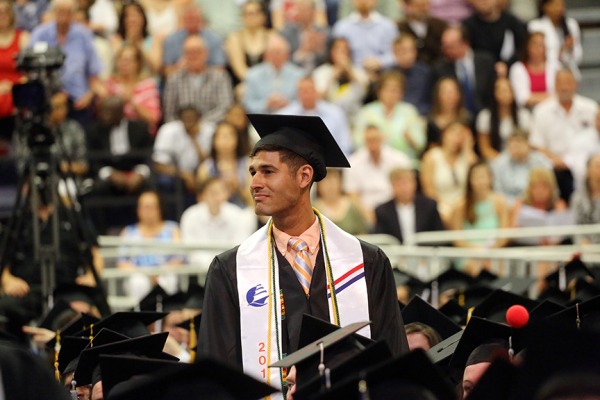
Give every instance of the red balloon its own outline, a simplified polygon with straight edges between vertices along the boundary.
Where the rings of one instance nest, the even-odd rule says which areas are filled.
[[[506,318],[507,322],[511,327],[516,328],[521,328],[528,324],[529,316],[529,312],[524,306],[520,305],[513,305],[507,310],[506,314]]]

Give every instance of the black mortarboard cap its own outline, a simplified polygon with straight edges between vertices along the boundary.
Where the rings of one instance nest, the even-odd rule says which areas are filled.
[[[157,283],[152,289],[140,302],[138,306],[139,311],[154,311],[163,312],[163,303],[166,298],[169,297],[168,293]]]
[[[91,384],[94,382],[94,373],[99,364],[99,358],[101,354],[119,354],[123,355],[128,354],[153,358],[171,360],[177,361],[178,359],[162,351],[168,336],[168,332],[161,333],[133,338],[99,346],[90,347],[81,352],[78,366],[76,370],[74,378],[79,386]]]
[[[136,376],[153,373],[163,368],[177,364],[178,361],[137,357],[133,356],[113,355],[108,355],[102,354],[99,359],[102,382],[102,386],[104,398],[108,400],[111,391],[117,384],[124,382]]]
[[[600,287],[594,284],[583,278],[577,278],[574,283],[572,290],[574,291],[575,299],[582,302],[589,300],[595,297],[600,296]]]
[[[579,329],[589,331],[600,332],[600,295],[584,302],[578,303],[548,317],[542,321],[549,324],[570,329]]]
[[[508,342],[512,332],[512,328],[506,325],[475,317],[471,317],[455,350],[449,365],[450,369],[463,370],[473,351],[481,345],[488,343],[500,343],[506,342],[506,350],[508,350]]]
[[[166,297],[163,301],[163,310],[161,311],[168,312],[182,310],[184,307],[187,299],[187,295],[184,291],[179,291],[175,293]]]
[[[479,273],[475,278],[478,283],[483,284],[488,284],[498,279],[498,275],[495,274],[491,272],[486,269],[482,269]]]
[[[529,324],[533,324],[561,311],[565,310],[565,307],[550,300],[544,300],[537,305],[533,309],[529,311]]]
[[[457,303],[459,305],[467,309],[468,310],[475,307],[480,304],[483,300],[491,294],[495,290],[488,286],[479,284],[474,286],[466,288],[460,288],[454,293],[452,297]]]
[[[154,373],[124,382],[117,385],[111,390],[110,400],[128,400],[133,399],[156,400],[184,399],[236,399],[253,400],[265,397],[278,391],[278,390],[247,375],[238,369],[230,367],[212,359],[199,359],[195,364],[180,363],[160,369]]]
[[[62,300],[68,302],[80,301],[88,304],[91,306],[97,306],[98,302],[98,297],[103,295],[102,293],[98,288],[74,283],[64,283],[54,289],[54,297],[55,301]]]
[[[58,300],[54,305],[46,314],[43,318],[38,327],[40,327],[54,331],[58,330],[62,326],[69,323],[77,318],[79,314],[73,309],[71,307],[67,301],[63,300]]]
[[[567,285],[572,280],[576,278],[581,278],[594,279],[594,275],[590,270],[580,258],[579,256],[575,256],[572,260],[568,262],[564,265],[558,268],[558,270],[551,273],[546,276],[545,279],[548,284],[560,287],[560,282],[562,271],[560,270],[564,270],[565,281],[564,284]]]
[[[429,294],[422,296],[428,301],[432,298],[432,304],[434,304],[432,297],[436,284],[437,286],[438,295],[447,294],[448,291],[453,291],[464,290],[477,284],[477,281],[471,276],[465,273],[459,271],[454,268],[450,268],[427,283]],[[448,293],[452,294],[453,292]]]
[[[314,168],[314,181],[321,181],[327,174],[326,167],[344,167],[349,168],[350,164],[329,130],[320,117],[316,116],[281,115],[257,114],[248,114],[248,118],[261,138],[256,144],[252,153],[255,154],[263,146],[276,145],[296,153],[307,161]]]
[[[198,332],[201,320],[202,314],[203,313],[198,314],[192,318],[188,318],[182,322],[176,325],[176,326],[186,330],[191,330],[190,326],[193,318],[193,321],[195,326],[195,330]]]
[[[495,290],[489,295],[477,306],[473,310],[472,315],[492,321],[506,323],[506,312],[512,305],[520,305],[526,308],[528,311],[533,309],[538,303],[535,301],[525,297],[517,295],[513,293],[497,289]]]
[[[519,295],[524,296],[528,294],[529,289],[537,280],[536,278],[528,277],[507,277],[505,278],[500,278],[488,284],[491,288],[495,289],[499,289]]]
[[[88,338],[89,347],[101,346],[117,342],[124,340],[131,339],[131,338],[127,336],[107,328],[102,328],[91,340],[91,342]]]
[[[89,336],[90,333],[95,334],[105,327],[130,337],[136,337],[148,335],[150,332],[147,328],[147,326],[164,317],[169,313],[161,312],[140,311],[142,312],[118,312],[107,317],[101,320],[79,333],[83,336]]]
[[[463,334],[463,330],[458,332],[439,343],[427,351],[427,354],[430,358],[433,363],[442,366],[442,367],[447,366],[454,353]]]
[[[190,284],[187,291],[187,297],[183,308],[190,309],[194,309],[201,310],[203,306],[204,297],[205,291],[204,287],[203,287],[198,284]]]
[[[58,356],[58,370],[61,375],[75,370],[77,363],[73,363],[73,361],[79,358],[79,354],[88,346],[89,340],[85,338],[75,337],[63,337],[61,341],[61,347]]]
[[[566,291],[561,291],[557,286],[551,285],[544,288],[538,296],[538,301],[551,301],[556,304],[563,306],[567,306],[571,303],[571,298],[570,294]]]
[[[515,365],[502,358],[498,358],[494,360],[481,377],[473,389],[468,395],[469,400],[505,400],[511,398],[513,392],[517,383],[519,371]]]
[[[403,321],[405,325],[414,322],[418,322],[427,325],[435,330],[443,340],[451,336],[461,330],[461,328],[438,310],[425,301],[420,296],[415,296],[404,309],[402,312]]]
[[[59,327],[62,337],[69,336],[85,336],[85,330],[93,324],[99,321],[99,319],[91,314],[83,313],[61,328]],[[46,343],[46,347],[50,348],[54,348],[56,344],[56,337]]]
[[[456,324],[460,326],[465,326],[468,314],[468,309],[459,305],[455,299],[451,299],[439,308],[439,311],[451,320]]]

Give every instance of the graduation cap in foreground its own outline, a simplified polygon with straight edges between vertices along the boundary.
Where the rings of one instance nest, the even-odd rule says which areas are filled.
[[[517,295],[513,293],[497,289],[489,295],[478,305],[474,309],[471,315],[497,322],[506,322],[506,312],[512,305],[520,305],[526,308],[528,311],[533,309],[538,303],[535,301],[525,297]]]
[[[161,312],[140,311],[142,312],[118,312],[107,317],[89,326],[78,334],[84,336],[93,336],[103,328],[108,328],[132,338],[135,337],[145,336],[151,333],[146,326],[148,326],[156,321],[165,317],[169,313]]]
[[[424,324],[434,329],[438,333],[442,340],[447,338],[460,331],[461,328],[438,310],[425,301],[420,296],[415,296],[404,309],[402,312],[403,321],[405,325],[416,322]]]
[[[517,383],[519,371],[515,365],[502,358],[498,358],[492,361],[490,365],[481,377],[473,389],[468,395],[469,400],[505,400],[511,398],[513,392]]]
[[[305,345],[295,352],[269,366],[275,368],[289,368],[296,365],[296,381],[298,386],[308,382],[316,376],[320,376],[319,365],[322,358],[325,368],[332,368],[347,360],[365,348],[369,344],[373,344],[372,340],[353,334],[371,323],[369,321],[353,323],[345,327],[341,328],[304,313],[302,322],[300,347],[312,337],[313,341]]]
[[[244,374],[239,370],[225,365],[213,359],[200,359],[197,363],[193,364],[178,363],[175,365],[162,368],[152,374],[138,377],[118,384],[111,390],[111,400],[128,400],[133,399],[156,400],[187,399],[191,400],[198,399],[238,399],[253,400],[265,397],[279,390]]]
[[[256,144],[252,152],[253,155],[264,146],[276,145],[291,151],[305,159],[314,168],[314,180],[318,182],[327,175],[326,167],[350,168],[350,164],[329,130],[321,118],[316,116],[280,115],[258,114],[248,114],[248,118],[261,138]]]
[[[178,361],[178,359],[163,352],[163,349],[168,336],[168,332],[161,333],[128,339],[104,345],[91,347],[81,352],[78,366],[75,372],[75,378],[78,386],[86,385],[95,383],[99,380],[95,370],[99,364],[99,357],[103,354],[119,354],[124,355],[128,354],[153,358]]]

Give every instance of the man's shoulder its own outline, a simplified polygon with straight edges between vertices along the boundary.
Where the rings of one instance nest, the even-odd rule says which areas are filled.
[[[385,254],[378,246],[358,238],[360,244],[363,255],[363,259],[365,268],[381,267],[380,263],[387,259],[387,257]]]
[[[376,214],[389,212],[391,210],[395,209],[395,201],[396,200],[392,199],[390,200],[385,202],[377,206],[375,209]]]
[[[594,100],[588,97],[582,95],[576,94],[574,98],[574,103],[583,110],[590,111],[594,112],[598,110],[598,103]]]

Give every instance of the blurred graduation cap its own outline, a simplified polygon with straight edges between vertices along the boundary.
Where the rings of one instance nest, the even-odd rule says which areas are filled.
[[[119,400],[142,399],[146,400],[195,399],[238,399],[253,400],[265,397],[278,391],[278,390],[247,375],[237,369],[230,367],[212,359],[202,359],[194,364],[180,363],[162,368],[154,373],[146,375],[117,384],[111,391],[110,400]]]
[[[558,270],[551,273],[544,278],[549,285],[558,287],[560,290],[565,291],[569,282],[577,278],[585,278],[590,280],[594,280],[594,275],[586,265],[581,260],[580,256],[575,255],[572,260],[564,265],[559,267]]]
[[[505,400],[511,398],[513,392],[517,383],[519,371],[515,365],[502,358],[498,358],[492,361],[490,365],[481,377],[473,389],[468,395],[469,400]]]
[[[565,291],[561,291],[557,286],[548,286],[542,290],[538,296],[538,301],[550,301],[556,304],[563,306],[568,306],[571,301],[571,297],[569,293]]]
[[[198,331],[199,329],[200,324],[202,315],[202,313],[198,313],[198,314],[191,318],[189,318],[178,324],[176,326],[189,331],[191,330],[191,324],[193,323],[195,327],[195,330]]]
[[[528,292],[530,287],[536,282],[537,278],[525,277],[508,277],[504,278],[499,278],[487,284],[493,289],[499,289],[516,294],[522,296],[526,296]]]
[[[40,322],[39,327],[55,331],[76,319],[79,315],[79,313],[73,309],[67,301],[62,299],[57,301],[54,305],[46,314]]]
[[[439,334],[442,339],[445,339],[460,331],[462,329],[451,320],[420,297],[419,296],[415,296],[404,309],[402,312],[403,321],[405,325],[410,323],[417,322],[424,324],[434,329]]]
[[[261,138],[256,144],[252,152],[253,155],[264,146],[276,145],[293,152],[305,159],[314,168],[314,180],[318,182],[326,176],[326,167],[350,168],[350,164],[329,130],[320,117],[316,116],[281,115],[257,114],[248,114],[248,118]]]
[[[396,287],[402,286],[406,286],[409,290],[409,299],[415,295],[420,294],[425,287],[425,283],[419,279],[408,273],[397,268],[393,268],[392,270]]]
[[[479,273],[475,278],[478,283],[481,284],[489,284],[499,279],[499,276],[491,272],[486,269],[482,269]]]
[[[188,309],[201,310],[203,307],[203,303],[204,299],[205,291],[204,287],[196,283],[190,283],[189,287],[188,287],[186,299],[183,308]]]
[[[456,292],[460,290],[464,290],[477,284],[476,279],[465,273],[459,271],[454,268],[449,268],[426,284],[426,288],[423,292],[423,298],[431,303],[435,308],[445,301],[440,301],[440,298],[447,296],[452,296]]]
[[[358,378],[351,379],[315,398],[324,399],[345,399],[368,398],[374,400],[395,398],[417,400],[425,399],[450,400],[456,398],[454,391],[449,383],[429,359],[422,349],[417,349],[396,359],[391,360],[369,369]]]
[[[574,295],[570,296],[580,301],[586,301],[598,296],[600,296],[600,287],[594,284],[583,278],[577,278],[574,283],[571,290]]]
[[[487,297],[495,290],[490,287],[483,285],[477,285],[472,287],[464,288],[460,288],[453,294],[452,299],[454,299],[458,305],[468,310],[477,306]]]
[[[102,292],[98,288],[74,283],[64,283],[54,289],[54,297],[55,301],[62,300],[68,302],[73,302],[77,301],[86,303],[94,307],[98,307],[99,297],[103,296]]]
[[[99,357],[103,354],[109,354],[134,355],[160,359],[177,361],[178,359],[162,351],[168,336],[168,331],[156,334],[133,338],[98,346],[90,347],[81,352],[79,361],[74,378],[77,382],[77,386],[81,386],[95,383],[99,380],[97,374],[97,368],[99,364]]]
[[[82,337],[88,328],[100,320],[91,314],[83,313],[77,317],[72,320],[66,325],[63,328],[59,327],[55,330],[60,331],[60,337],[72,336]],[[46,344],[46,348],[53,348],[56,346],[57,336],[56,336]],[[87,336],[89,337],[89,333]]]
[[[189,331],[188,343],[187,344],[190,354],[190,362],[195,362],[197,347],[198,343],[197,338],[199,333],[199,329],[201,320],[202,312],[201,312],[191,318],[187,319],[176,326]]]
[[[156,321],[165,317],[169,313],[161,312],[139,311],[141,312],[117,312],[89,326],[77,334],[84,336],[93,336],[103,328],[108,328],[115,331],[130,337],[137,337],[147,335],[151,333],[146,326],[148,326]]]
[[[168,293],[157,283],[152,289],[140,302],[137,308],[141,311],[150,311],[163,312],[163,303],[165,299],[169,297]]]
[[[89,344],[89,340],[85,338],[75,337],[64,337],[61,341],[61,347],[58,356],[58,364],[56,367],[60,376],[75,370],[78,362],[79,355]]]
[[[506,312],[512,305],[521,305],[529,311],[533,309],[538,303],[535,301],[525,297],[517,295],[513,293],[498,289],[495,290],[489,295],[478,305],[473,309],[472,316],[478,317],[487,319],[491,321],[504,323],[506,320]]]
[[[456,324],[460,326],[466,325],[468,313],[468,309],[459,305],[455,299],[451,299],[438,309],[441,313],[447,317]]]
[[[548,317],[541,321],[554,326],[560,326],[569,329],[575,329],[589,331],[600,332],[600,296],[599,296],[586,301],[578,303]]]
[[[296,381],[299,386],[320,375],[319,368],[322,359],[325,369],[331,369],[347,360],[374,342],[355,333],[371,323],[369,321],[357,322],[341,328],[304,313],[302,321],[299,344],[299,350],[274,363],[269,367],[276,368],[289,368],[296,365]]]
[[[105,400],[109,397],[110,393],[115,386],[120,383],[140,375],[153,373],[163,368],[171,366],[178,363],[176,361],[168,360],[146,358],[131,356],[115,355],[101,354],[99,360],[100,369],[102,378],[102,387]]]
[[[561,311],[565,310],[565,307],[552,301],[548,300],[544,300],[535,307],[529,311],[529,324],[533,324]]]

